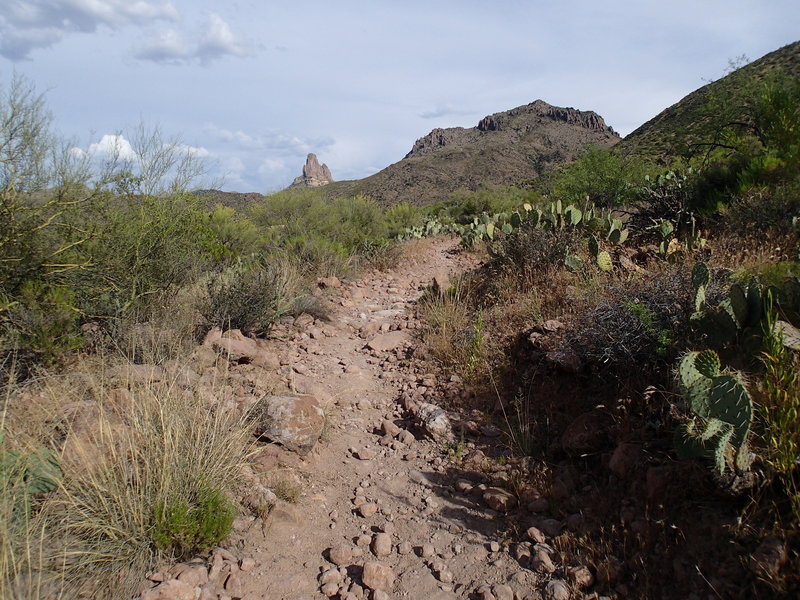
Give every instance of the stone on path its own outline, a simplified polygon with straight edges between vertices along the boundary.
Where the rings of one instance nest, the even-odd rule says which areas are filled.
[[[260,437],[264,437],[287,448],[301,455],[308,453],[314,446],[321,436],[325,422],[325,416],[322,408],[314,396],[267,396],[259,401],[258,408],[260,419],[254,433]]]
[[[416,411],[416,415],[425,431],[438,443],[447,443],[451,442],[455,439],[453,434],[452,425],[445,411],[438,406],[428,403],[422,403]]]
[[[363,569],[362,580],[363,584],[373,590],[379,590],[386,591],[391,590],[394,583],[395,576],[393,570],[388,566],[375,561],[370,561],[365,564]]]
[[[404,331],[399,330],[378,335],[373,338],[367,343],[367,347],[376,352],[386,352],[397,349],[410,340],[409,334]]]

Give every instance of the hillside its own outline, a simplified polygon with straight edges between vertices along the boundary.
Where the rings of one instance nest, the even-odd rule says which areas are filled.
[[[363,180],[336,182],[325,187],[327,196],[365,194],[374,197],[381,205],[388,206],[402,202],[423,205],[445,200],[450,192],[459,189],[475,190],[484,185],[507,185],[533,178],[577,157],[587,145],[612,146],[620,140],[619,136],[594,112],[552,106],[540,99],[530,104],[487,116],[472,128],[458,127],[434,130],[417,140],[410,152],[400,161]]]
[[[776,74],[787,73],[800,78],[800,42],[795,42],[750,63],[722,78],[698,89],[663,111],[628,135],[616,147],[617,151],[648,156],[691,156],[705,148],[702,144],[713,141],[725,125],[742,120],[746,115],[747,105],[753,86]]]

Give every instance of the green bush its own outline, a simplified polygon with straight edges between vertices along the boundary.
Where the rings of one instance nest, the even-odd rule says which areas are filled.
[[[213,236],[212,253],[217,260],[228,260],[253,254],[261,250],[264,245],[264,234],[257,226],[246,218],[235,214],[235,209],[218,204],[212,212],[208,215],[207,226]]]
[[[227,329],[239,329],[247,335],[265,335],[279,317],[291,309],[298,282],[293,269],[285,261],[266,264],[249,265],[245,263],[240,263],[217,275],[212,275],[207,285],[208,295],[207,301],[201,308],[201,313],[209,325]]]
[[[166,197],[142,197],[110,199],[87,218],[95,230],[94,235],[75,250],[80,262],[90,262],[93,267],[66,273],[66,280],[74,281],[73,288],[81,290],[80,306],[91,315],[118,316],[160,294],[173,292],[195,279],[211,260],[211,250],[214,238],[206,225],[205,216],[197,199],[186,194]]]
[[[82,340],[78,328],[80,313],[75,307],[75,295],[69,288],[38,281],[30,281],[23,284],[17,294],[14,301],[7,301],[6,310],[0,310],[0,356],[4,356],[11,352],[18,352],[22,357],[33,358],[45,363],[51,363],[64,353],[82,346]]]
[[[460,190],[451,193],[447,201],[429,208],[428,212],[439,217],[444,221],[451,219],[456,222],[463,224],[471,222],[473,218],[484,213],[493,214],[517,210],[525,203],[536,204],[542,201],[542,197],[538,192],[521,187],[513,186],[486,186],[474,191]]]
[[[172,498],[157,502],[154,508],[152,540],[157,550],[180,557],[187,557],[193,554],[207,552],[228,536],[236,513],[234,506],[219,489],[209,486],[200,490],[197,498]]]
[[[587,200],[601,207],[615,207],[627,205],[635,198],[637,190],[648,170],[647,165],[639,159],[621,156],[610,149],[591,146],[577,161],[566,166],[552,176],[550,186],[551,195],[566,204],[571,203],[582,206]]]
[[[421,224],[422,220],[422,212],[416,207],[406,202],[402,202],[394,206],[385,212],[385,217],[387,232],[389,236],[394,237],[406,229]]]

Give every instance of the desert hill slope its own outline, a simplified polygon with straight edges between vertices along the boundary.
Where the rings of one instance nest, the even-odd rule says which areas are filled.
[[[724,77],[701,87],[666,109],[628,135],[614,149],[620,152],[632,153],[650,157],[690,156],[703,151],[707,146],[701,145],[714,141],[722,129],[731,123],[740,121],[746,116],[747,106],[755,88],[772,76],[786,74],[800,79],[800,42],[795,42],[772,52],[736,70]]]

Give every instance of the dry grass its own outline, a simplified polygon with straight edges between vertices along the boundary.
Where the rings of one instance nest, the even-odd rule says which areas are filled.
[[[40,499],[25,529],[10,532],[5,510],[0,516],[0,536],[2,540],[0,598],[40,597],[43,584],[57,585],[65,597],[119,598],[134,595],[144,573],[159,559],[183,553],[196,539],[181,531],[183,524],[167,517],[159,524],[157,507],[185,506],[196,519],[220,519],[218,532],[226,528],[218,513],[234,509],[233,494],[239,484],[250,432],[239,419],[211,405],[192,390],[182,389],[168,382],[119,383],[99,372],[95,375],[80,374],[45,378],[25,389],[6,387],[3,429],[18,447],[21,443],[49,445],[58,451],[63,474],[57,490]],[[215,514],[209,513],[207,498],[215,498]],[[163,534],[159,541],[153,538],[156,530]],[[20,398],[29,406],[20,411]],[[26,431],[35,432],[39,439],[33,439]]]
[[[461,279],[454,281],[450,290],[440,294],[432,293],[421,302],[420,308],[422,319],[427,323],[423,338],[427,348],[433,357],[446,368],[467,379],[472,379],[482,367],[479,363],[484,359],[482,317],[476,318],[469,299],[470,291],[467,283]]]

